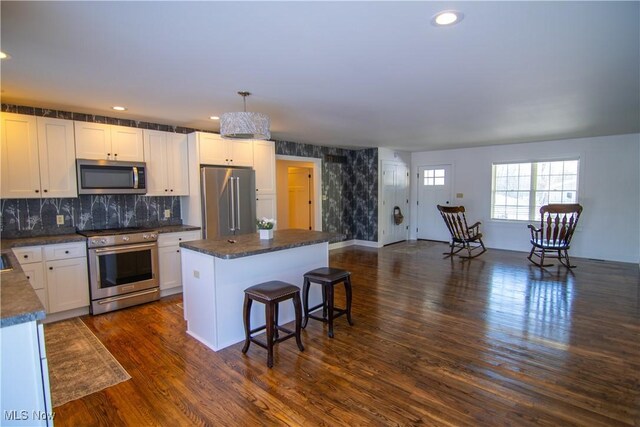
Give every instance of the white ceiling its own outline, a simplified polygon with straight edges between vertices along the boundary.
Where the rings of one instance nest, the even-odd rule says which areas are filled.
[[[266,113],[271,117],[272,139],[348,147],[388,147],[414,151],[640,132],[640,2],[152,2],[15,2],[1,1],[1,49],[13,57],[2,61],[2,102],[62,109],[218,131],[218,124],[207,117],[243,109],[239,89],[254,93],[247,101],[248,110]],[[465,20],[449,28],[436,28],[429,23],[434,13],[451,8],[464,12]],[[130,110],[121,114],[108,109],[113,105],[126,105]]]

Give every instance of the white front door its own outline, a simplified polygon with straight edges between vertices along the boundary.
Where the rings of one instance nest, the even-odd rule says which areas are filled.
[[[451,165],[437,165],[435,166],[420,166],[418,169],[418,223],[417,238],[422,239],[442,241],[449,241],[450,235],[443,220],[437,208],[437,205],[450,205],[451,195]]]

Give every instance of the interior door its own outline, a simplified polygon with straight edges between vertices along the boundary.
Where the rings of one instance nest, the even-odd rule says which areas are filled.
[[[289,209],[289,228],[312,230],[311,211],[311,170],[308,168],[289,167],[288,173]]]
[[[380,236],[383,245],[389,244],[406,240],[408,236],[408,215],[409,181],[407,169],[404,165],[390,162],[383,162],[382,169],[382,207],[383,211],[380,215],[382,237]],[[402,223],[396,224],[394,216],[394,208],[400,208],[400,212],[404,217]]]
[[[451,165],[423,166],[418,167],[418,219],[417,239],[422,239],[442,241],[449,241],[450,236],[448,231],[437,208],[437,204],[444,205],[449,205],[452,198],[451,189]]]

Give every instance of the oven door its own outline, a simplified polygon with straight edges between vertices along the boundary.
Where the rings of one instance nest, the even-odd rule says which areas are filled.
[[[89,266],[91,290],[91,299],[95,300],[129,293],[159,286],[158,271],[158,252],[157,243],[150,243],[116,246],[108,248],[101,248],[89,249]]]

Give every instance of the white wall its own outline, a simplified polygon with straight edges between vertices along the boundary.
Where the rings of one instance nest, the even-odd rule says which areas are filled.
[[[411,176],[415,177],[419,166],[428,165],[453,164],[452,194],[464,193],[463,199],[454,199],[453,204],[465,205],[470,222],[482,221],[481,231],[485,237],[484,242],[488,247],[521,251],[530,251],[529,232],[526,226],[527,222],[515,222],[494,221],[490,219],[492,162],[542,160],[580,156],[579,202],[584,208],[578,229],[573,239],[570,254],[574,256],[636,263],[640,261],[640,152],[640,134],[623,135],[496,146],[475,148],[411,153]],[[416,219],[417,182],[411,179],[411,238],[416,239]]]

